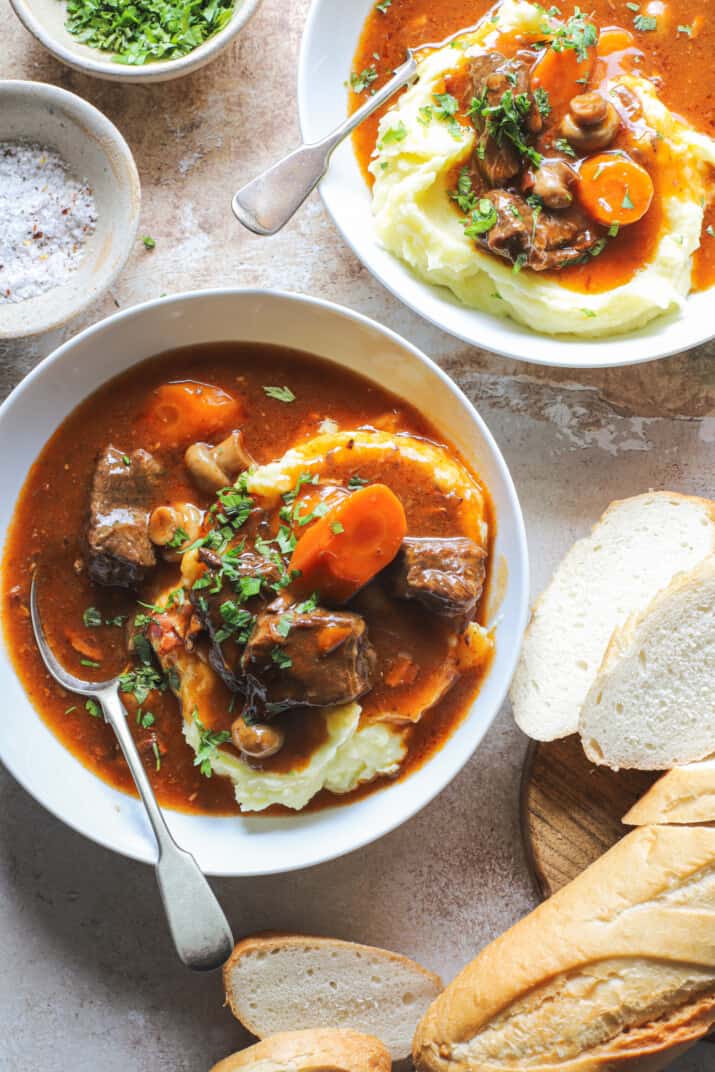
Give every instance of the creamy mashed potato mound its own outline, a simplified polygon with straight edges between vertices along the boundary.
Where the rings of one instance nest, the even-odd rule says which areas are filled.
[[[396,773],[407,752],[405,724],[389,710],[372,714],[369,722],[361,724],[362,707],[358,702],[315,710],[311,716],[325,720],[326,738],[301,768],[280,773],[257,768],[220,746],[212,750],[209,761],[214,774],[232,779],[237,802],[244,811],[261,811],[274,804],[300,811],[322,788],[340,795],[378,777]],[[412,465],[422,469],[442,492],[461,498],[460,526],[462,533],[484,543],[487,534],[482,491],[469,472],[438,445],[407,435],[394,436],[380,431],[340,431],[332,424],[330,430],[290,450],[280,459],[249,471],[246,490],[269,504],[294,487],[299,475],[306,472],[323,473],[330,458],[331,472],[342,466],[354,470],[368,464],[388,464],[398,453]],[[205,726],[212,727],[211,706],[213,671],[198,655],[179,648],[171,653],[170,663],[179,673],[178,696],[183,717],[183,736],[196,753],[200,746],[200,728],[195,718]],[[487,658],[493,643],[488,633],[476,623],[471,623],[453,655],[462,670]],[[182,565],[185,584],[191,583],[192,569]],[[438,699],[444,687],[437,681],[432,699]],[[165,606],[171,589],[156,599]]]
[[[494,27],[490,21],[460,41],[468,46],[461,51],[449,45],[431,54],[419,65],[419,79],[380,120],[376,157],[369,167],[375,178],[372,204],[379,241],[427,282],[447,287],[466,305],[498,315],[507,315],[540,333],[598,337],[633,331],[660,315],[680,309],[691,287],[692,256],[699,245],[706,201],[708,168],[715,165],[715,142],[682,122],[659,101],[653,84],[645,79],[625,75],[612,80],[611,89],[623,84],[639,99],[647,125],[658,133],[660,152],[669,154],[681,173],[680,196],[667,196],[663,204],[665,226],[651,260],[626,283],[601,293],[587,294],[569,290],[551,278],[526,270],[516,274],[508,262],[481,250],[463,232],[460,214],[449,200],[449,177],[456,165],[466,164],[475,146],[475,131],[464,126],[458,141],[447,124],[434,117],[426,123],[420,109],[434,105],[433,94],[441,91],[444,76],[458,68],[461,56],[475,54]],[[504,0],[497,12],[499,31],[539,32],[545,19],[543,9],[522,0]]]

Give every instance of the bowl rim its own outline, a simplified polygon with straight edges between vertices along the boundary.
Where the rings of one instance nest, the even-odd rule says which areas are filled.
[[[193,72],[215,57],[250,20],[261,5],[262,0],[234,0],[234,9],[232,17],[224,27],[186,55],[178,58],[154,61],[150,64],[134,66],[115,63],[110,60],[95,59],[90,56],[84,57],[65,45],[46,29],[45,24],[35,16],[27,0],[9,0],[16,15],[28,31],[55,57],[70,67],[89,75],[111,81],[145,83],[169,80]]]
[[[11,341],[31,338],[60,328],[89,308],[112,286],[129,259],[139,226],[141,206],[141,186],[137,167],[131,149],[117,126],[99,109],[79,95],[50,83],[26,80],[0,79],[0,103],[5,94],[18,94],[24,98],[28,107],[35,110],[53,102],[75,121],[78,139],[87,140],[92,139],[111,164],[106,144],[111,144],[124,171],[117,179],[127,184],[131,209],[122,229],[113,228],[113,233],[120,236],[116,245],[120,253],[111,271],[105,273],[101,268],[93,275],[92,282],[76,302],[59,313],[34,318],[32,324],[20,332],[4,330],[0,323],[0,341]]]
[[[568,335],[550,335],[534,332],[508,317],[501,318],[463,304],[448,289],[422,280],[393,255],[383,251],[401,274],[394,277],[381,268],[373,252],[376,242],[366,249],[358,233],[352,234],[350,215],[338,206],[329,168],[317,188],[322,202],[336,228],[352,252],[378,282],[399,301],[433,326],[471,346],[508,358],[542,366],[575,369],[624,367],[666,358],[712,341],[715,337],[715,323],[710,318],[705,332],[686,332],[686,317],[678,323],[679,330],[668,335],[639,333],[669,325],[670,314],[657,317],[642,329],[627,333],[590,339]],[[303,141],[311,142],[328,133],[327,129],[318,130],[313,127],[314,117],[309,98],[317,79],[324,78],[324,67],[312,53],[317,41],[317,29],[331,0],[310,0],[300,45],[297,73],[298,122]],[[474,320],[474,328],[468,331],[451,323],[437,310],[426,308],[425,297],[436,301],[443,294],[448,302],[471,314]],[[371,9],[372,0],[358,0],[356,7],[365,7],[360,21],[362,28]],[[415,294],[407,293],[402,277],[408,273],[415,282]],[[338,152],[347,145],[357,168],[350,135]],[[336,91],[338,87],[331,81],[323,87]],[[359,44],[357,36],[353,43],[352,55]]]
[[[90,339],[97,339],[123,322],[163,306],[184,305],[209,299],[240,296],[259,300],[267,297],[309,308],[319,308],[377,333],[411,354],[418,364],[440,379],[449,392],[466,407],[502,483],[511,516],[516,553],[514,562],[510,563],[509,576],[519,579],[515,593],[514,630],[515,640],[505,657],[502,682],[491,702],[492,710],[470,748],[468,744],[450,770],[432,782],[422,796],[399,809],[397,815],[388,812],[380,826],[366,824],[359,834],[351,838],[347,847],[315,841],[317,852],[309,860],[301,862],[290,861],[257,870],[207,868],[205,873],[227,877],[248,877],[283,873],[315,866],[352,853],[392,832],[424,808],[453,781],[477,749],[503,707],[516,666],[530,611],[530,588],[528,547],[522,510],[508,466],[486,423],[463,391],[433,360],[397,333],[365,315],[325,299],[278,289],[226,287],[183,292],[158,298],[123,309],[88,327],[59,346],[28,373],[0,405],[0,426],[10,409],[22,404],[23,397],[46,372],[78,344]],[[55,805],[42,799],[12,762],[0,754],[2,761],[13,776],[34,799],[62,822],[84,836],[108,849],[145,863],[156,862],[147,852],[120,847],[102,832],[62,815]],[[19,678],[4,641],[0,645],[0,661],[16,678],[27,703],[38,720],[42,721]],[[125,371],[146,358],[141,357],[124,363]],[[59,742],[69,761],[81,763]],[[306,819],[306,812],[298,812],[295,817]],[[307,836],[305,831],[297,830],[295,836]],[[121,794],[123,799],[134,800],[127,795]],[[165,809],[171,817],[173,809]]]

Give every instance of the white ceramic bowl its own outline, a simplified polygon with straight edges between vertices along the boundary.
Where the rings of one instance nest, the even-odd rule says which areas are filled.
[[[175,59],[157,61],[139,66],[131,66],[114,62],[109,54],[83,44],[65,29],[65,5],[59,0],[11,0],[12,7],[24,25],[43,46],[58,59],[73,68],[86,74],[112,81],[135,83],[161,82],[191,73],[209,62],[228,46],[255,13],[262,0],[235,0],[235,7],[231,19],[220,31],[185,56]]]
[[[636,333],[594,341],[580,341],[571,336],[552,337],[536,334],[510,320],[473,310],[459,303],[449,290],[422,282],[410,269],[378,244],[373,231],[369,193],[349,140],[337,149],[320,189],[324,203],[349,246],[379,281],[409,307],[442,329],[472,345],[523,360],[546,365],[601,367],[632,364],[658,358],[701,344],[715,336],[715,321],[711,313],[712,296],[705,292],[689,296],[683,313],[658,319]],[[299,120],[304,141],[316,141],[344,121],[347,110],[347,81],[364,21],[374,4],[374,0],[312,0],[302,42],[298,78]]]
[[[87,181],[92,188],[97,210],[96,230],[88,241],[83,259],[66,283],[25,301],[0,305],[0,340],[31,336],[59,327],[90,306],[108,289],[129,257],[137,232],[141,199],[139,179],[131,151],[119,131],[101,112],[78,96],[63,89],[42,83],[0,80],[0,142],[20,140],[54,148],[65,161],[76,178]]]
[[[286,345],[327,357],[386,386],[424,411],[482,475],[493,497],[497,521],[495,561],[505,560],[507,581],[498,611],[495,661],[469,714],[442,749],[422,768],[403,781],[348,805],[281,819],[253,817],[211,818],[166,811],[168,822],[179,843],[192,852],[206,873],[242,876],[279,872],[313,865],[355,849],[383,835],[413,815],[447,785],[473,753],[500,708],[515,667],[528,610],[528,568],[525,535],[519,503],[504,460],[484,423],[458,388],[436,365],[400,337],[356,313],[318,300],[284,293],[250,290],[205,291],[165,298],[121,312],[86,330],[54,352],[27,377],[0,408],[0,456],[13,459],[0,470],[0,537],[3,542],[17,496],[32,463],[52,432],[79,401],[111,377],[147,357],[175,347],[218,341],[247,340]],[[105,846],[145,862],[155,859],[154,841],[139,802],[107,786],[67,752],[33,710],[12,667],[3,640],[0,645],[0,692],[4,698],[0,727],[0,758],[27,790],[63,821]]]

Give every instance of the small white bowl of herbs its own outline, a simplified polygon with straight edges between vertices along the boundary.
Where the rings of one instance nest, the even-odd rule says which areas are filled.
[[[57,58],[70,66],[87,74],[110,80],[142,83],[163,81],[187,74],[206,64],[228,46],[259,7],[260,0],[133,0],[130,16],[126,5],[112,0],[10,0],[15,12],[28,30]]]
[[[101,112],[75,94],[51,85],[22,81],[0,81],[0,328],[0,340],[18,339],[59,328],[92,304],[109,288],[131,253],[136,239],[140,206],[140,184],[132,153],[118,130]]]

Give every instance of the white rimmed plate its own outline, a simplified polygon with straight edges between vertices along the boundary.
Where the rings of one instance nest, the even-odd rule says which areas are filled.
[[[0,471],[0,533],[3,543],[16,499],[32,462],[56,427],[83,398],[109,379],[146,357],[177,347],[209,342],[247,340],[290,346],[327,357],[378,382],[421,408],[480,474],[491,492],[497,518],[495,559],[506,562],[506,579],[498,612],[495,661],[468,716],[434,757],[408,778],[355,803],[283,818],[194,816],[166,810],[168,823],[180,844],[192,852],[206,873],[242,876],[272,873],[310,866],[347,853],[387,833],[413,815],[447,785],[474,752],[500,708],[513,673],[528,612],[528,567],[526,541],[520,507],[507,467],[489,431],[466,397],[435,364],[398,336],[357,313],[316,299],[260,290],[203,291],[161,299],[121,312],[86,330],[54,352],[25,379],[0,408],[0,456],[13,460]],[[114,850],[148,863],[155,859],[155,844],[139,802],[103,783],[66,750],[31,707],[0,637],[0,690],[3,696],[3,716],[0,720],[0,759],[37,800],[77,831]]]

